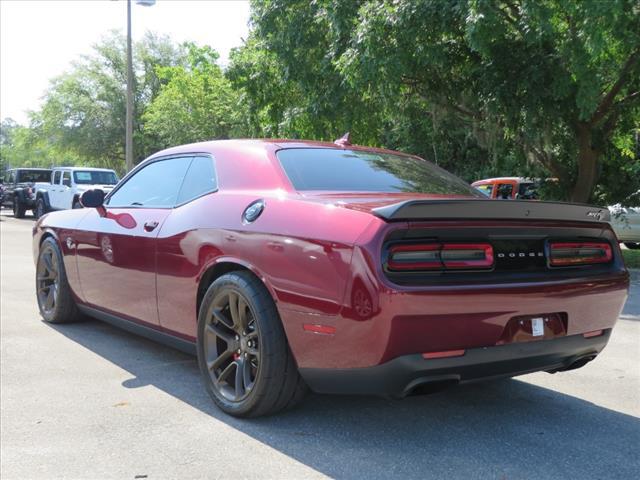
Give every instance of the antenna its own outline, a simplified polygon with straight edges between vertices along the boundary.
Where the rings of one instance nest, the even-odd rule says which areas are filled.
[[[351,145],[350,138],[350,132],[347,132],[340,138],[334,141],[334,145],[335,144],[342,147],[349,146]]]

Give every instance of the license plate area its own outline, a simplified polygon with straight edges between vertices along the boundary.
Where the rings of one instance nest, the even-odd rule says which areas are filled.
[[[512,317],[505,327],[497,345],[526,342],[551,339],[566,336],[567,332],[567,313],[559,312],[561,313],[545,313],[530,315]]]

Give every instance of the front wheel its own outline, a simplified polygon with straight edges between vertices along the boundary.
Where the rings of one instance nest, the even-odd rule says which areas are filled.
[[[636,249],[640,249],[640,243],[636,243],[626,242],[623,244],[629,249],[635,250]]]
[[[302,399],[306,391],[306,386],[299,374],[288,344],[276,307],[268,291],[258,278],[249,272],[241,271],[225,274],[212,283],[205,295],[199,311],[197,348],[199,365],[207,391],[219,408],[231,415],[239,417],[254,417],[272,414],[295,405]]]
[[[82,316],[72,295],[67,279],[61,252],[55,240],[50,237],[44,240],[41,245],[36,268],[36,285],[37,301],[42,318],[48,323],[67,323],[81,320]]]
[[[46,207],[42,198],[38,198],[36,202],[36,206],[34,210],[34,217],[37,219],[41,218],[45,213],[46,215]]]

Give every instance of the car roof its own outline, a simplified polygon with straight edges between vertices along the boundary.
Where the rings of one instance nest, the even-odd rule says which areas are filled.
[[[230,139],[226,140],[214,140],[188,144],[168,148],[151,155],[149,159],[165,156],[186,153],[212,152],[222,149],[254,150],[261,147],[265,149],[276,150],[287,148],[321,148],[344,149],[370,151],[415,157],[414,155],[396,151],[375,147],[362,146],[351,144],[343,146],[330,142],[310,140],[288,139]]]
[[[35,171],[50,171],[52,170],[48,168],[34,167],[17,167],[15,168],[9,169],[8,171],[26,170]]]
[[[266,190],[281,190],[295,192],[293,186],[280,166],[276,154],[280,149],[307,148],[325,148],[339,150],[353,150],[400,155],[410,158],[419,158],[412,155],[384,149],[354,145],[340,145],[330,142],[282,139],[234,139],[232,140],[218,140],[195,143],[168,148],[154,154],[139,164],[130,174],[147,163],[167,157],[184,155],[185,157],[201,154],[208,154],[213,156],[216,164],[216,172],[224,189],[231,190],[257,189]]]
[[[529,178],[523,177],[496,177],[492,178],[484,179],[473,182],[472,185],[477,185],[482,184],[493,183],[501,181],[505,181],[521,183],[532,183],[535,181]]]
[[[112,172],[115,170],[110,169],[94,167],[70,167],[64,166],[62,167],[54,167],[54,170],[61,170],[80,171],[78,170],[85,171],[103,171]]]

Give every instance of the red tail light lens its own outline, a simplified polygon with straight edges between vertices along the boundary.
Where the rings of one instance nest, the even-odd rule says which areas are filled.
[[[448,244],[436,243],[432,244],[400,245],[391,247],[387,264],[388,269],[401,271],[416,270],[471,269],[483,269],[492,268],[494,261],[493,247],[488,244]]]
[[[600,242],[569,243],[563,242],[552,242],[550,245],[550,266],[557,266],[587,265],[591,264],[606,263],[612,261],[612,251],[611,247],[608,243]]]

